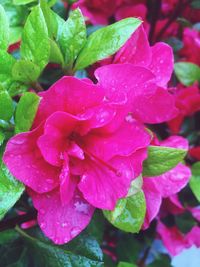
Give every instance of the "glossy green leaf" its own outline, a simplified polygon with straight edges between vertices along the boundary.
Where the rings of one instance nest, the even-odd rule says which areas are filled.
[[[117,266],[118,267],[137,267],[135,264],[126,262],[119,262]]]
[[[16,5],[25,5],[33,2],[37,2],[37,0],[13,0],[13,4]]]
[[[60,49],[56,42],[50,39],[50,56],[49,61],[53,63],[61,64],[63,67],[64,63],[64,59]]]
[[[40,99],[37,95],[33,93],[27,92],[21,97],[19,102],[17,106],[15,118],[15,129],[16,133],[28,131],[31,127],[36,114]]]
[[[6,14],[4,9],[1,4],[0,7],[0,49],[2,49],[7,50],[9,42],[9,22]]]
[[[130,37],[135,30],[140,26],[141,22],[139,19],[133,18],[127,18],[106,27],[100,29],[91,34],[88,39],[84,47],[79,55],[75,66],[75,70],[83,69],[88,66],[98,61],[108,57],[118,51]]]
[[[33,265],[39,267],[47,266],[50,267],[92,267],[103,267],[102,256],[102,252],[99,245],[95,240],[90,237],[84,236],[78,237],[77,241],[74,240],[66,245],[61,246],[57,246],[49,241],[45,238],[41,236],[29,235],[21,230],[19,228],[18,230],[22,235],[27,245],[30,249],[34,256],[32,260]],[[33,232],[34,228],[30,231]]]
[[[9,88],[9,87],[13,80],[12,75],[12,69],[14,64],[16,60],[9,54],[5,51],[4,50],[0,50],[0,83],[7,91]]]
[[[14,110],[14,108],[12,100],[10,96],[7,91],[1,90],[0,91],[0,119],[2,120],[9,121],[11,118],[13,114]]]
[[[200,81],[200,68],[196,65],[192,63],[184,62],[179,62],[181,63],[176,63],[174,69],[175,67],[175,73],[180,82],[185,85],[188,86],[192,85],[195,81]]]
[[[193,164],[192,169],[192,176],[189,183],[191,189],[197,200],[200,202],[200,162],[196,162],[198,163]]]
[[[114,210],[113,211],[109,211],[105,210],[103,212],[106,218],[116,227],[124,231],[129,232],[136,233],[140,230],[144,220],[146,209],[146,204],[144,194],[141,190],[135,194],[129,197],[122,199],[119,200]]]
[[[26,24],[25,24],[22,36],[22,42],[20,51],[21,53],[22,59],[26,60],[31,61],[40,67],[40,70],[44,70],[43,69],[47,64],[49,60],[50,48],[50,46],[48,36],[48,32],[44,16],[40,7],[36,5],[32,10],[30,14],[27,19]]]
[[[148,149],[148,158],[144,161],[143,166],[143,176],[147,177],[156,176],[160,175],[168,171],[173,168],[180,162],[183,160],[187,152],[186,150],[160,146],[149,146]]]
[[[2,133],[4,132],[0,130],[0,146],[3,144],[5,137],[4,133]]]
[[[40,69],[37,65],[30,61],[26,60],[18,60],[14,65],[12,70],[12,74],[15,80],[20,81],[24,83],[30,84],[36,81],[40,75]]]
[[[86,28],[83,15],[82,14],[78,8],[70,13],[68,20],[64,23],[58,39],[58,42],[60,46],[65,59],[65,65],[69,65],[72,66],[73,62],[76,58],[78,54],[83,47],[86,41]]]
[[[10,46],[12,44],[14,44],[20,41],[23,29],[23,27],[19,26],[15,26],[17,27],[11,27],[10,30],[10,37],[9,42]]]
[[[17,201],[20,197],[24,190],[24,188],[23,184],[16,180],[9,172],[5,165],[1,162],[0,167],[1,186],[0,193],[0,219],[2,219],[9,210]]]

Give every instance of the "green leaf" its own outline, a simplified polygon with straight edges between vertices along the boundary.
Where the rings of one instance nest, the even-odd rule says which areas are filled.
[[[33,93],[27,92],[21,97],[19,102],[17,106],[15,118],[15,129],[16,133],[22,132],[26,132],[27,131],[31,128],[34,118],[36,114],[40,99],[37,95]]]
[[[139,192],[129,197],[122,199],[119,200],[114,210],[113,211],[109,211],[105,210],[103,212],[106,218],[116,227],[124,231],[129,232],[136,233],[140,230],[144,220],[146,209],[146,204],[144,194],[141,190]]]
[[[143,166],[143,176],[148,177],[157,176],[162,174],[168,171],[177,166],[177,164],[183,160],[187,152],[186,150],[160,146],[149,146],[148,151],[148,158],[144,161]]]
[[[5,137],[4,133],[1,131],[0,132],[0,146],[3,144]]]
[[[13,0],[13,4],[16,5],[24,5],[34,2],[38,1],[36,0]]]
[[[132,262],[137,262],[138,258],[138,256],[143,250],[143,243],[140,243],[139,241],[134,235],[125,233],[120,233],[120,235],[118,238],[118,240],[116,250],[118,258],[119,261]]]
[[[118,267],[138,267],[136,265],[131,263],[125,262],[119,262],[117,266]]]
[[[196,81],[200,81],[200,68],[196,65],[192,63],[185,62],[175,63],[175,73],[179,81],[183,84],[187,86],[193,85],[192,84]]]
[[[47,65],[49,58],[50,50],[50,46],[48,36],[48,32],[46,24],[41,8],[37,6],[32,9],[32,10],[30,14],[27,19],[22,36],[22,40],[20,52],[21,52],[22,59],[26,60],[31,61],[40,67],[41,72],[46,65]]]
[[[26,84],[30,84],[37,81],[37,80],[40,75],[40,69],[37,65],[30,61],[26,60],[18,60],[14,65],[12,70],[12,74],[15,80],[20,81]]]
[[[83,15],[82,14],[78,8],[70,13],[70,15],[68,19],[63,25],[61,32],[58,39],[58,42],[60,46],[65,59],[65,64],[68,65],[72,66],[73,62],[76,58],[80,51],[83,47],[86,41],[86,28]]]
[[[4,9],[1,4],[0,7],[0,48],[6,50],[7,50],[9,42],[9,22],[6,14]]]
[[[23,27],[19,26],[15,26],[17,27],[11,27],[10,30],[10,38],[9,42],[10,46],[12,44],[14,44],[20,41],[22,33]]]
[[[13,81],[12,74],[12,69],[14,64],[16,60],[9,54],[5,51],[4,50],[0,50],[0,83],[5,89],[9,89],[9,87]]]
[[[196,9],[200,9],[200,0],[193,0],[191,4],[191,7]]]
[[[193,164],[192,169],[192,174],[189,184],[192,191],[198,201],[200,202],[200,162],[195,162],[197,163]]]
[[[36,235],[29,235],[18,228],[18,232],[23,236],[27,245],[31,251],[34,256],[32,259],[33,265],[39,267],[47,266],[50,267],[93,267],[103,267],[102,257],[102,253],[99,245],[95,240],[90,237],[84,236],[77,238],[78,241],[74,240],[66,245],[61,246],[57,246],[54,244],[48,241],[40,235],[40,238]],[[34,228],[30,231],[33,233]],[[80,242],[79,244],[78,239]]]
[[[0,91],[0,119],[2,120],[9,121],[11,118],[13,114],[14,110],[14,108],[12,100],[7,91],[1,90]]]
[[[63,67],[64,63],[64,59],[60,49],[56,42],[50,39],[50,56],[49,61],[53,63],[61,64]]]
[[[1,162],[0,167],[1,186],[0,195],[0,219],[2,219],[8,211],[17,201],[20,197],[24,190],[24,188],[23,184],[16,180],[9,172],[5,165]]]
[[[79,55],[75,66],[75,70],[83,69],[88,66],[98,61],[108,57],[112,55],[119,50],[130,37],[135,30],[139,27],[142,22],[138,19],[134,18],[127,18],[106,27],[100,29],[91,34],[88,39],[84,47]]]

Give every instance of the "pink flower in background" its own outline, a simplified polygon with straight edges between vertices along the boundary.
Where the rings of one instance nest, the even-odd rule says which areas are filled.
[[[132,17],[139,17],[143,19],[145,19],[147,10],[146,11],[145,0],[133,0],[135,1],[127,0],[80,0],[73,4],[73,8],[75,8],[79,7],[81,10],[83,14],[92,24],[97,25],[95,24],[105,25],[109,24],[109,20],[114,18],[117,20],[119,20],[123,18]]]
[[[191,147],[189,151],[189,155],[193,157],[194,159],[199,160],[200,160],[200,146],[196,146],[198,147]]]
[[[165,173],[156,177],[144,177],[143,182],[143,190],[145,195],[147,208],[145,220],[143,225],[143,229],[146,229],[154,218],[158,215],[162,202],[163,198],[168,198],[172,196],[178,192],[186,186],[188,182],[191,175],[190,168],[181,163],[179,163],[176,167]],[[160,141],[160,146],[172,147],[177,148],[188,150],[188,141],[182,137],[178,136],[172,136],[167,139],[161,142]],[[177,200],[176,203],[177,206]]]
[[[185,118],[192,115],[196,112],[200,110],[200,91],[197,84],[195,84],[189,87],[183,87],[182,85],[178,86],[177,90],[175,91],[176,107],[177,107],[179,111],[176,117],[169,121],[167,123],[172,133],[175,134],[179,133],[182,124]]]
[[[183,47],[179,52],[180,55],[183,59],[185,61],[191,62],[195,64],[200,65],[200,34],[198,30],[193,29],[189,28],[185,28],[183,34]]]

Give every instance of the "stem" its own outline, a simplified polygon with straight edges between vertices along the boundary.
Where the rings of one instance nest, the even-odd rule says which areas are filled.
[[[37,82],[36,82],[32,84],[32,87],[36,90],[34,91],[39,92],[44,91],[43,87]]]
[[[161,39],[168,28],[181,14],[187,6],[191,1],[192,0],[189,0],[184,3],[183,0],[179,0],[179,1],[174,10],[174,11],[169,19],[164,26],[157,35],[156,40],[159,41]]]
[[[23,215],[19,215],[13,218],[4,220],[0,222],[0,232],[10,229],[14,228],[18,225],[23,224],[21,223],[27,222],[31,220],[36,219],[37,215],[37,211],[35,210],[33,210]]]
[[[161,8],[161,5],[162,1],[160,0],[154,0],[152,13],[151,22],[151,26],[149,34],[149,39],[150,43],[152,43],[154,39],[154,35],[157,21],[158,20]]]
[[[143,256],[138,263],[138,267],[145,267],[146,266],[145,263],[150,251],[150,247],[147,247],[145,251]]]

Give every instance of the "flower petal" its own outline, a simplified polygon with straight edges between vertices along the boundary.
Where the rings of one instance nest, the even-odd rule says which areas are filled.
[[[131,182],[135,176],[133,168],[131,161],[131,158],[127,157],[115,157],[104,165],[100,162],[96,162],[89,159],[85,171],[81,178],[81,180],[78,186],[84,197],[90,204],[98,208],[112,210],[115,206],[118,199],[126,196]],[[110,170],[112,169],[108,167],[108,163],[115,170]]]
[[[172,74],[173,70],[174,61],[173,52],[172,48],[168,45],[160,42],[161,43],[157,43],[151,48],[152,50],[152,59],[151,63],[148,68],[155,74],[156,78],[157,85],[161,86],[162,87],[166,87],[166,86],[170,79]]]
[[[40,93],[41,98],[42,97],[34,123],[35,128],[40,122],[44,120],[53,113],[57,111],[64,111],[76,115],[84,112],[88,108],[92,107],[99,103],[104,97],[104,93],[103,89],[96,85],[78,79],[74,77],[69,77],[65,76],[59,80],[54,84],[50,88],[50,89],[44,92]]]
[[[39,193],[47,192],[55,188],[59,183],[59,176],[60,168],[51,166],[44,160],[36,143],[38,138],[42,134],[43,126],[40,126],[34,130],[30,132],[24,133],[19,134],[10,139],[7,144],[3,159],[6,165],[12,174],[19,180],[31,188],[35,191]]]
[[[79,192],[76,192],[70,202],[66,205],[62,205],[60,198],[60,194],[59,190],[55,190],[47,194],[38,194],[34,192],[29,190],[29,194],[31,195],[33,202],[34,206],[38,211],[38,222],[40,227],[47,237],[49,237],[54,243],[59,244],[63,244],[68,242],[76,236],[87,226],[90,221],[94,211],[94,207],[93,207],[84,200]]]
[[[132,120],[134,121],[128,122],[124,121],[120,127],[117,131],[111,134],[98,134],[98,132],[95,134],[88,134],[84,140],[84,147],[92,154],[106,161],[109,160],[115,156],[127,156],[135,152],[136,150],[147,147],[150,143],[151,139],[150,135],[144,127],[144,126],[137,122],[138,121]]]

